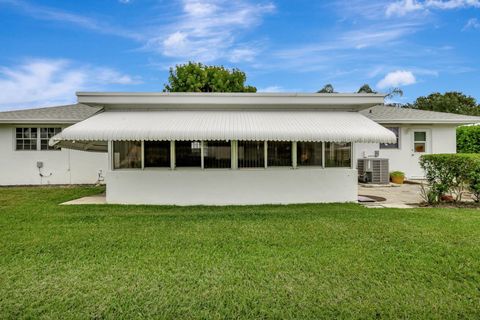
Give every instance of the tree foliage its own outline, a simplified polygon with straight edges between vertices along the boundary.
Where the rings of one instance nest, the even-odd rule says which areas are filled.
[[[316,92],[319,93],[335,93],[334,88],[332,84],[326,84],[323,88]]]
[[[372,89],[369,85],[370,84],[365,84],[361,86],[357,92],[358,93],[378,93]]]
[[[437,92],[429,95],[420,97],[412,104],[407,106],[416,109],[434,111],[452,113],[468,115],[480,115],[480,107],[476,102],[475,98],[466,95],[460,92],[447,92],[443,94]]]
[[[457,128],[457,153],[480,153],[480,126],[463,126]]]
[[[210,66],[199,63],[189,62],[186,64],[180,65],[176,65],[175,68],[170,68],[168,82],[164,87],[164,92],[257,92],[256,87],[245,84],[246,80],[246,74],[242,71],[236,68],[228,69],[222,66]]]

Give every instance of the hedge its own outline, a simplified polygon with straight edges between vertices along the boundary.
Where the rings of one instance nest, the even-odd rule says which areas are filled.
[[[441,201],[443,195],[453,195],[456,202],[460,201],[465,191],[470,191],[477,203],[480,199],[480,154],[431,154],[429,155],[423,155],[420,159],[420,166],[424,169],[429,188],[425,192],[424,196],[426,201],[430,203]]]
[[[457,128],[457,153],[480,153],[480,125],[476,126],[463,126]]]

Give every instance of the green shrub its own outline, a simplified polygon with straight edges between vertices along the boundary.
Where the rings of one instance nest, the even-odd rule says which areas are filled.
[[[463,126],[457,128],[457,153],[480,153],[480,126]]]
[[[473,194],[475,200],[478,201],[480,197],[480,154],[433,154],[431,155],[423,155],[420,159],[420,166],[424,169],[426,178],[429,185],[428,193],[426,198],[430,203],[440,201],[442,195],[450,194],[454,195],[456,202],[460,200],[466,188]]]

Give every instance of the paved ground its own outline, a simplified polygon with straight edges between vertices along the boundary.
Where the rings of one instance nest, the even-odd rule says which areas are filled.
[[[61,204],[62,205],[75,205],[94,204],[106,204],[106,195],[104,194],[99,194],[101,195],[89,196],[69,201]]]
[[[361,203],[365,206],[373,208],[409,208],[418,207],[418,203],[422,202],[421,193],[421,185],[417,184],[408,184],[398,185],[392,184],[385,186],[376,185],[360,184],[359,187],[359,195],[366,196],[382,197],[386,199],[385,201]]]
[[[385,201],[375,202],[365,202],[361,205],[372,208],[410,208],[417,207],[419,202],[421,202],[420,191],[420,184],[410,184],[396,185],[392,184],[387,186],[378,185],[360,184],[359,187],[359,195],[385,198]],[[105,194],[104,194],[77,199],[63,203],[62,205],[74,205],[97,204],[106,204]]]

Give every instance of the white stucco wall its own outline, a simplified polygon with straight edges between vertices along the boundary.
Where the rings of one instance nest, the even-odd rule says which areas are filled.
[[[107,175],[107,202],[122,204],[205,205],[287,204],[294,203],[347,202],[357,202],[357,170],[348,168],[307,168],[296,169],[280,168],[270,168],[268,169],[250,169],[232,170],[216,169],[204,170],[198,169],[120,170],[110,171]]]
[[[389,163],[390,171],[399,170],[405,172],[407,178],[422,178],[424,174],[418,162],[420,154],[413,153],[413,132],[416,130],[424,130],[428,132],[429,136],[427,139],[427,153],[456,153],[456,125],[384,125],[387,127],[400,127],[400,141],[399,149],[380,149],[378,143],[373,144],[369,143],[357,144],[356,151],[356,159],[366,156],[373,156],[376,149],[380,151],[380,158],[389,158]]]
[[[94,153],[63,149],[59,151],[15,151],[14,142],[14,126],[6,125],[0,125],[0,185],[28,185],[51,184],[92,184],[97,182],[98,178],[98,174],[101,169],[104,176],[108,167],[108,155],[105,153]],[[37,161],[42,161],[44,166],[41,172],[48,177],[41,178],[37,166]],[[38,127],[38,125],[32,125],[32,127]]]

